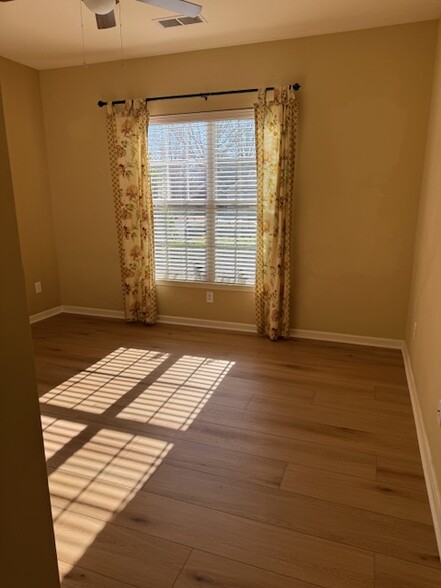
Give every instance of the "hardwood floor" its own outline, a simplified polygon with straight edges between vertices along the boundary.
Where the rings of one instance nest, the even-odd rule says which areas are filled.
[[[61,315],[32,326],[52,505],[63,588],[199,588],[425,588],[441,586],[441,570],[420,459],[401,352],[367,347],[296,340],[276,343],[250,335],[166,326],[145,327],[116,320]]]

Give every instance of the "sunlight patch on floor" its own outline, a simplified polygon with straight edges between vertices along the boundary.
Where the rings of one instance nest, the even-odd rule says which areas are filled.
[[[63,419],[42,414],[42,424],[49,474],[49,483],[53,512],[55,533],[59,558],[70,565],[63,567],[63,574],[67,574],[77,564],[81,566],[81,559],[93,544],[99,544],[101,532],[126,506],[143,487],[173,446],[171,442],[117,429],[130,421],[141,433],[144,424],[175,430],[186,431],[233,366],[235,362],[187,355],[174,358],[166,353],[121,347],[45,394],[41,398],[41,410],[50,405],[60,412]],[[85,413],[95,413],[94,420],[84,425]]]
[[[153,439],[139,435],[106,429],[102,429],[64,461],[59,467],[79,475],[105,480],[111,483],[128,486],[137,490],[140,486],[155,469],[166,451],[170,449],[170,444],[164,441]],[[52,474],[48,477],[52,479]]]
[[[136,399],[118,413],[119,418],[180,430],[187,430],[234,364],[228,361],[189,356],[182,356],[152,384],[138,395]]]
[[[75,565],[111,519],[125,508],[161,463],[164,458],[173,447],[172,443],[107,429],[103,429],[77,450],[57,470],[49,472],[49,485],[53,510],[54,526],[59,558]],[[87,518],[76,518],[74,513],[87,516]]]
[[[41,415],[41,421],[43,433],[45,454],[46,460],[48,460],[52,457],[68,443],[82,432],[87,426],[87,425],[72,421],[63,420],[47,416],[48,415]]]
[[[40,403],[53,405],[71,409],[77,409],[91,413],[100,414],[116,403],[154,370],[160,366],[169,356],[168,354],[136,349],[119,348],[93,365],[43,395],[40,399]]]

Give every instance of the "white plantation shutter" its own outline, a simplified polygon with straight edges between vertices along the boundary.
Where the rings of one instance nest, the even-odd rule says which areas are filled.
[[[241,110],[166,117],[151,117],[148,136],[150,169],[154,208],[155,238],[155,263],[157,279],[251,285],[255,283],[256,205],[257,191],[254,119],[252,110]]]

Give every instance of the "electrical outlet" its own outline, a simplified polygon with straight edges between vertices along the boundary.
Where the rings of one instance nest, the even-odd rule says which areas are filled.
[[[212,303],[214,302],[214,298],[213,293],[212,291],[207,291],[206,294],[206,302],[208,303]]]
[[[35,290],[36,294],[40,294],[42,291],[42,286],[41,282],[35,282]]]
[[[417,322],[414,322],[413,328],[413,332],[412,336],[414,340],[415,339],[417,330]]]
[[[441,428],[441,398],[438,403],[437,414],[437,418],[438,424]]]

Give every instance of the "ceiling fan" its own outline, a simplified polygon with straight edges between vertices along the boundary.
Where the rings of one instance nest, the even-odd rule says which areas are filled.
[[[116,22],[114,10],[120,0],[82,0],[87,7],[96,15],[97,29],[104,29],[111,28],[116,26]],[[202,6],[186,0],[136,0],[145,4],[149,4],[175,13],[183,16],[194,17],[198,16],[202,10]],[[7,2],[12,0],[0,0],[0,2]]]
[[[104,29],[111,28],[116,26],[116,22],[114,9],[120,0],[83,0],[84,4],[96,15],[97,29]],[[183,16],[196,17],[201,12],[202,6],[186,0],[137,0],[140,2],[162,8]],[[1,1],[10,1],[8,0],[0,0]]]

